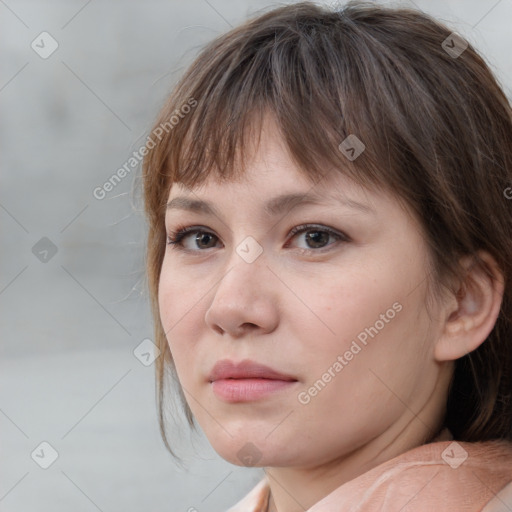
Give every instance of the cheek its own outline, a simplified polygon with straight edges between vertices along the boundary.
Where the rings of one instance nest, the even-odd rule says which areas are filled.
[[[180,369],[186,367],[193,360],[195,340],[199,339],[201,324],[197,319],[197,311],[196,307],[200,307],[200,301],[205,291],[192,284],[181,274],[177,272],[170,272],[164,263],[160,278],[158,296],[158,304],[161,321],[174,362],[179,375],[181,374]],[[191,293],[184,292],[191,289]],[[188,372],[184,372],[185,377]]]
[[[297,282],[295,290],[298,297],[302,297],[307,307],[297,303],[291,310],[295,310],[296,319],[312,334],[301,339],[310,339],[319,349],[318,336],[322,336],[323,342],[321,346],[324,350],[328,345],[336,350],[342,348],[345,341],[352,339],[379,320],[379,315],[388,311],[401,295],[400,286],[390,280],[388,276],[372,272],[368,267],[364,270],[347,273],[341,270],[333,273],[322,280],[322,286],[315,287],[311,285],[315,280],[305,279]],[[395,311],[391,310],[388,316],[395,316]]]
[[[371,286],[349,293],[336,293],[336,303],[323,297],[323,319],[336,334],[319,336],[320,332],[330,332],[318,321],[306,328],[306,321],[299,337],[302,341],[299,358],[306,362],[304,383],[299,390],[302,394],[296,397],[301,418],[311,425],[311,434],[336,443],[357,443],[359,439],[372,438],[393,423],[404,411],[418,385],[422,383],[425,375],[424,353],[421,347],[423,339],[418,333],[417,312],[420,303],[414,304],[409,297],[404,302],[404,296],[394,289],[385,291],[378,286],[379,293]],[[317,422],[320,417],[327,418],[327,422]]]
[[[301,340],[300,346],[296,348],[300,354],[300,359],[308,362],[308,378],[318,379],[342,356],[344,366],[357,367],[359,371],[383,367],[387,375],[393,376],[393,360],[399,358],[406,364],[413,364],[423,352],[419,349],[421,334],[418,321],[423,302],[421,285],[411,294],[411,283],[415,281],[413,275],[419,274],[416,269],[403,266],[399,269],[392,266],[387,267],[376,266],[345,273],[333,271],[329,279],[322,279],[323,286],[319,288],[311,287],[312,280],[306,279],[299,281],[295,290],[298,296],[307,298],[309,308],[294,306],[293,310],[297,329],[297,339]],[[352,376],[358,380],[357,372]]]
[[[158,301],[160,314],[165,330],[173,333],[178,329],[180,329],[182,324],[188,322],[190,317],[194,315],[194,306],[198,304],[206,289],[208,289],[197,285],[197,281],[190,277],[186,269],[180,271],[176,264],[164,259],[159,282]]]

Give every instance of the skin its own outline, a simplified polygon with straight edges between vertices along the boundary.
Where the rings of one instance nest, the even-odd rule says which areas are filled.
[[[305,511],[336,488],[381,463],[430,440],[441,429],[447,391],[455,360],[478,346],[490,332],[497,317],[503,291],[502,281],[493,284],[483,272],[473,271],[474,279],[462,298],[448,297],[426,309],[429,254],[419,224],[389,193],[368,191],[339,173],[331,172],[315,186],[302,175],[290,158],[274,124],[267,119],[259,147],[253,148],[243,180],[220,184],[211,175],[203,186],[190,190],[177,183],[170,188],[169,200],[182,195],[212,201],[220,216],[170,209],[165,216],[168,233],[181,225],[198,226],[215,236],[197,244],[194,232],[182,241],[189,252],[168,245],[162,266],[159,291],[160,314],[174,362],[190,408],[214,449],[229,463],[244,465],[238,454],[252,442],[260,457],[255,466],[264,467],[272,490],[271,510],[290,512]],[[298,382],[285,390],[252,402],[224,403],[214,394],[208,376],[216,361],[227,358],[236,362],[248,358],[294,376]],[[299,403],[298,393],[309,389],[351,345],[361,332],[373,325],[397,302],[403,307],[352,359],[307,404]],[[265,216],[263,204],[281,193],[310,191],[322,196],[323,205],[303,205],[274,217]],[[264,250],[254,262],[246,263],[235,250],[248,235],[256,239]],[[306,235],[327,226],[350,238],[342,242],[331,236],[309,246]],[[367,214],[343,204],[333,193],[368,205],[376,213]],[[292,227],[310,222],[321,226],[289,237]],[[482,255],[499,278],[493,259]]]

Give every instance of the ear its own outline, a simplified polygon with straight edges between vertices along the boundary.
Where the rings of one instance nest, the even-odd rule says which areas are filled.
[[[494,258],[488,252],[478,251],[480,263],[476,262],[474,257],[465,257],[461,259],[461,263],[466,270],[466,279],[460,286],[456,295],[446,303],[445,308],[442,312],[444,323],[441,334],[436,342],[434,350],[434,358],[439,361],[445,361],[458,359],[478,348],[487,338],[492,330],[498,317],[504,292],[504,278]]]

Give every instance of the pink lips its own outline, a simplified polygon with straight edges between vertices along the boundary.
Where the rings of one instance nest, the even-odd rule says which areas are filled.
[[[240,402],[256,400],[273,393],[290,387],[298,380],[287,374],[281,373],[267,366],[256,363],[250,360],[244,360],[237,364],[225,359],[217,362],[214,367],[209,377],[213,391],[221,400],[228,402]]]

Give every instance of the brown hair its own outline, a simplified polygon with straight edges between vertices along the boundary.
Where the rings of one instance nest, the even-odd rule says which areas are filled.
[[[510,104],[488,66],[470,44],[458,57],[448,53],[445,41],[452,31],[424,13],[409,9],[384,7],[362,2],[350,2],[337,10],[305,2],[273,9],[219,37],[203,49],[176,86],[156,120],[154,132],[160,128],[159,137],[143,162],[144,201],[149,227],[147,246],[147,276],[154,318],[155,342],[163,355],[156,360],[157,399],[161,433],[168,450],[164,414],[166,373],[175,371],[158,310],[158,286],[166,239],[164,219],[166,201],[173,182],[190,187],[201,184],[214,171],[220,180],[232,180],[242,175],[245,143],[254,133],[259,134],[264,113],[272,113],[292,156],[302,173],[316,183],[326,168],[336,168],[364,186],[390,190],[400,202],[410,207],[421,223],[434,266],[429,282],[438,293],[449,290],[447,282],[465,277],[457,261],[463,255],[473,255],[480,264],[477,251],[486,250],[496,259],[506,283],[500,314],[488,339],[472,352],[457,360],[448,398],[445,423],[457,441],[512,440],[512,216],[504,192],[512,183],[512,128]],[[338,147],[349,134],[355,134],[367,147],[358,158],[350,162]],[[193,417],[179,385],[178,390],[189,424],[194,427]],[[195,107],[175,123],[168,120],[190,103]]]

